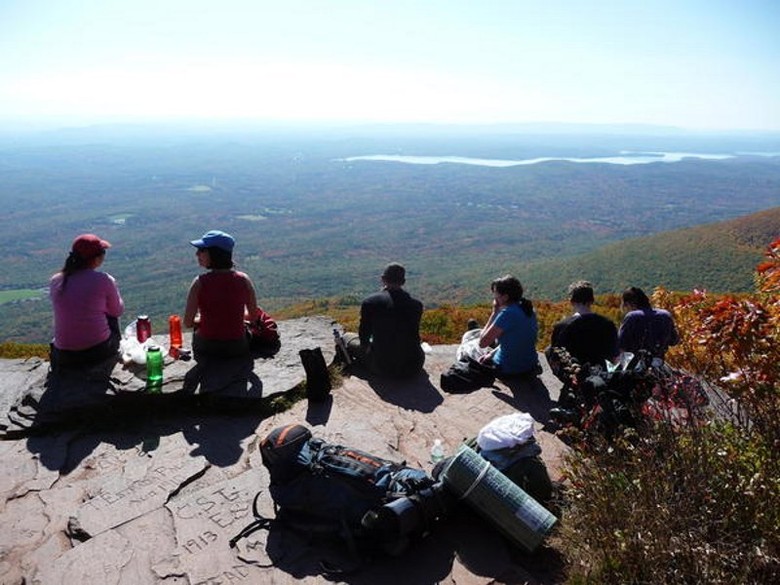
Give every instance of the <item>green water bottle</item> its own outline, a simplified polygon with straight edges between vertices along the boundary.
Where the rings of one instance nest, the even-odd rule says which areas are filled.
[[[146,390],[150,393],[162,393],[161,389],[163,380],[163,357],[160,347],[155,345],[151,345],[147,348],[146,357],[147,373]]]

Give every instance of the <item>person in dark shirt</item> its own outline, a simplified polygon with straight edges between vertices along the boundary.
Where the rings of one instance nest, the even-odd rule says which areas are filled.
[[[668,348],[679,343],[680,339],[672,316],[668,311],[651,307],[649,299],[642,289],[635,287],[628,287],[622,294],[622,308],[625,314],[618,333],[619,347],[621,351],[635,353],[640,350],[647,350],[655,357],[663,359]]]
[[[592,284],[585,280],[572,283],[569,287],[569,293],[573,314],[558,322],[554,327],[550,344],[545,353],[553,373],[566,383],[566,374],[562,372],[560,363],[553,351],[555,347],[564,348],[579,364],[603,365],[605,360],[612,361],[618,356],[618,337],[616,325],[609,319],[592,311],[594,296]]]
[[[423,304],[403,289],[405,282],[405,268],[396,262],[387,265],[381,277],[383,289],[367,297],[362,303],[358,336],[346,333],[345,338],[351,358],[374,372],[382,376],[395,377],[411,376],[421,371],[424,363],[424,355],[419,334],[419,327],[423,309]]]

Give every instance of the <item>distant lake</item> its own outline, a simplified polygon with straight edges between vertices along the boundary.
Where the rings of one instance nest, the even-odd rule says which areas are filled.
[[[544,157],[514,160],[498,159],[488,159],[454,156],[421,156],[387,155],[382,154],[351,157],[339,160],[350,161],[382,161],[424,165],[432,165],[444,163],[462,164],[495,167],[504,167],[530,165],[553,161],[565,161],[579,163],[598,163],[624,165],[645,164],[658,162],[669,163],[679,162],[685,159],[720,160],[734,158],[738,156],[780,156],[780,153],[769,153],[765,152],[757,153],[715,154],[672,152],[641,152],[623,151],[618,156],[584,158],[570,157]]]

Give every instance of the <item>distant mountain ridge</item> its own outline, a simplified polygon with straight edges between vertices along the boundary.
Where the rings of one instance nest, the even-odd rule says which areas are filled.
[[[553,300],[563,298],[568,283],[579,278],[591,279],[599,293],[618,292],[630,284],[649,290],[659,285],[671,290],[687,291],[697,288],[718,292],[745,292],[753,289],[755,268],[768,244],[780,234],[780,206],[732,220],[665,232],[651,236],[627,240],[607,245],[592,252],[568,258],[547,259],[527,266],[522,278],[534,285],[533,296]]]

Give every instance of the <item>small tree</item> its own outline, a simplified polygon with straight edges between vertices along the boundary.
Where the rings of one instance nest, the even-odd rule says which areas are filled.
[[[758,266],[756,275],[757,293],[747,297],[727,296],[713,303],[708,302],[706,293],[698,291],[680,301],[672,308],[680,326],[685,332],[684,341],[679,350],[675,348],[669,355],[675,364],[695,374],[710,384],[723,388],[731,400],[742,429],[767,442],[767,447],[780,447],[780,313],[780,237],[766,249],[766,260]]]

